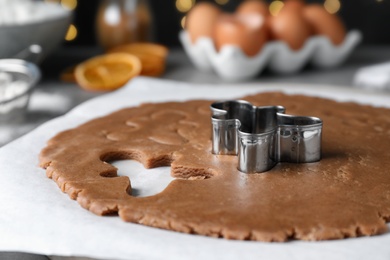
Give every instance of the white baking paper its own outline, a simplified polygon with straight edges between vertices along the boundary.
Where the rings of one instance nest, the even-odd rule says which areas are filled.
[[[48,139],[60,131],[74,127],[90,119],[107,114],[120,108],[137,105],[143,102],[161,102],[171,100],[208,99],[219,99],[234,98],[255,92],[282,90],[288,93],[300,93],[328,97],[343,101],[356,101],[383,106],[390,106],[390,96],[385,94],[375,94],[351,89],[319,86],[275,85],[262,84],[218,86],[210,85],[195,85],[154,79],[138,78],[120,90],[89,101],[79,106],[63,116],[46,123],[30,133],[0,149],[0,250],[30,252],[49,255],[70,256],[83,256],[106,259],[283,259],[355,259],[390,259],[390,233],[378,236],[331,241],[315,242],[294,241],[285,243],[268,243],[248,241],[232,241],[201,236],[184,234],[123,222],[117,217],[99,217],[82,208],[74,201],[60,191],[55,182],[47,178],[44,170],[38,167],[38,155]],[[143,188],[140,182],[138,189],[148,192],[156,188],[165,187],[166,183]],[[152,169],[157,175],[167,173],[167,168]]]

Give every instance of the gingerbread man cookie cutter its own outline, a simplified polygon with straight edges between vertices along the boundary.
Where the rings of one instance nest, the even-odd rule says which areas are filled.
[[[212,127],[212,153],[219,155],[238,155],[238,170],[245,173],[258,173],[267,171],[271,169],[279,162],[306,163],[319,161],[321,157],[322,120],[316,117],[296,116],[285,114],[285,108],[281,106],[261,106],[257,107],[246,101],[240,100],[229,100],[212,103],[211,107],[212,115],[211,119]]]

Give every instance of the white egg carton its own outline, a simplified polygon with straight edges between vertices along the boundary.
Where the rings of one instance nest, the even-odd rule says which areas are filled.
[[[247,57],[239,47],[232,45],[226,45],[221,48],[220,53],[216,51],[212,39],[204,37],[200,38],[193,44],[190,39],[188,32],[182,30],[179,34],[180,40],[187,54],[193,63],[199,70],[206,71],[214,71],[223,79],[227,81],[236,81],[247,80],[258,75],[267,67],[273,72],[279,74],[288,74],[295,73],[302,69],[306,64],[310,63],[315,67],[323,69],[337,66],[344,62],[362,38],[361,31],[353,30],[347,34],[343,43],[337,46],[333,45],[327,37],[323,36],[314,36],[309,38],[301,49],[296,51],[290,49],[288,45],[281,41],[271,41],[265,44],[260,52],[256,55],[252,57]]]

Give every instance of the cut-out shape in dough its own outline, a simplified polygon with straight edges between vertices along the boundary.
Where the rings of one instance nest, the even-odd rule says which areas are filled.
[[[145,169],[142,164],[134,160],[123,160],[111,162],[111,164],[118,168],[118,176],[128,176],[130,179],[132,190],[131,195],[135,197],[145,197],[154,195],[159,193],[163,191],[169,184],[174,178],[170,176],[170,167],[161,167],[150,169]]]

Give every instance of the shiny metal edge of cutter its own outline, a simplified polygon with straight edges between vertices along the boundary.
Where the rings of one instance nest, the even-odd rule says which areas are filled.
[[[212,127],[212,153],[219,155],[238,155],[238,170],[245,173],[259,173],[267,171],[271,169],[279,162],[307,163],[321,160],[321,150],[322,120],[316,117],[296,116],[285,114],[285,108],[281,106],[254,106],[249,102],[241,100],[229,100],[212,103],[211,108],[212,115],[211,119]]]

